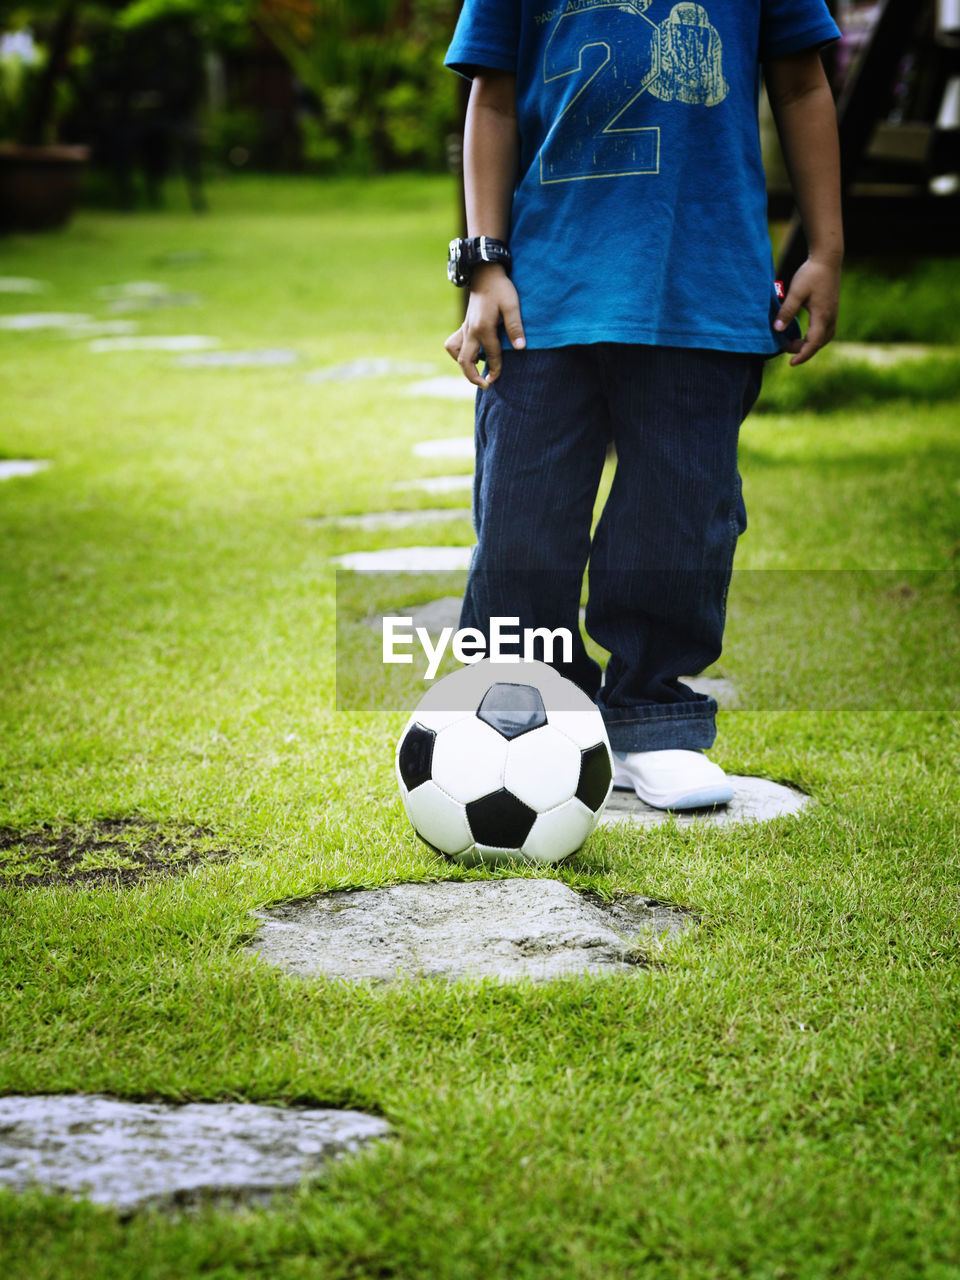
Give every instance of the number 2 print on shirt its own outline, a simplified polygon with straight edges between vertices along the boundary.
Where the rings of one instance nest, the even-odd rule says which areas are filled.
[[[542,71],[545,85],[570,77],[573,94],[546,139],[540,157],[540,184],[660,172],[660,131],[657,127],[629,125],[630,109],[645,92],[663,101],[713,107],[726,97],[729,87],[722,74],[722,42],[703,5],[686,1],[674,5],[665,19],[658,24],[645,15],[653,0],[621,0],[617,3],[569,0],[548,36]]]

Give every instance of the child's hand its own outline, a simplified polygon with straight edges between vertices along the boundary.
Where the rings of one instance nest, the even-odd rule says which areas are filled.
[[[481,388],[488,388],[501,372],[501,348],[498,336],[498,327],[501,315],[513,348],[523,348],[525,344],[517,291],[501,266],[495,263],[475,269],[464,325],[446,340],[444,346],[469,381]],[[486,359],[485,375],[480,374],[477,363],[481,346]]]
[[[792,279],[789,290],[774,323],[774,328],[779,331],[785,330],[802,306],[809,314],[809,323],[805,336],[787,343],[784,349],[794,353],[789,365],[796,366],[807,361],[834,337],[839,304],[840,282],[840,264],[817,260],[811,257],[804,262]]]

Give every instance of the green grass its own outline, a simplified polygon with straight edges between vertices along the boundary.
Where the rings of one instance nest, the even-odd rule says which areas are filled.
[[[403,178],[370,183],[238,182],[213,189],[211,216],[84,214],[62,235],[0,241],[0,274],[41,276],[53,286],[43,299],[2,299],[5,310],[98,310],[97,286],[155,278],[203,295],[197,308],[146,314],[144,332],[212,332],[231,345],[293,345],[305,357],[300,368],[184,371],[166,355],[88,355],[84,343],[48,335],[0,333],[0,455],[52,458],[48,473],[0,484],[0,828],[66,832],[133,817],[176,840],[188,824],[230,856],[133,885],[20,886],[16,877],[47,866],[28,843],[0,852],[0,1092],[106,1091],[125,1097],[331,1103],[384,1114],[397,1135],[267,1208],[129,1218],[48,1196],[0,1194],[0,1272],[11,1280],[115,1277],[550,1278],[955,1280],[960,1274],[960,1105],[958,1101],[958,524],[957,363],[840,372],[829,351],[802,370],[770,369],[763,412],[744,427],[742,465],[750,525],[739,552],[721,672],[736,681],[742,705],[723,712],[715,757],[727,767],[801,785],[818,801],[806,816],[752,827],[604,831],[549,875],[606,894],[631,889],[696,909],[702,925],[629,975],[532,985],[307,983],[271,970],[242,949],[255,906],[322,889],[474,875],[439,860],[406,829],[391,770],[403,710],[335,712],[335,578],[328,557],[342,550],[471,537],[467,527],[368,533],[308,525],[308,517],[404,505],[463,505],[463,496],[403,495],[395,480],[460,468],[411,456],[414,441],[470,432],[470,405],[407,398],[397,382],[305,384],[303,369],[373,354],[446,366],[441,342],[458,318],[441,266],[456,207],[446,181]],[[957,341],[960,320],[941,305],[958,265],[919,266],[909,288],[856,265],[849,271],[841,338]],[[101,865],[136,863],[137,839],[126,853],[100,852]],[[175,267],[163,255],[187,251],[202,256]]]

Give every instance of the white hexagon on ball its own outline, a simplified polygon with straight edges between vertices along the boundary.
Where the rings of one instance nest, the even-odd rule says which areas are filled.
[[[549,723],[510,741],[504,777],[504,786],[516,797],[539,813],[562,803],[576,793],[581,769],[581,751],[569,738],[553,729]]]
[[[553,809],[538,815],[529,834],[523,844],[521,852],[526,859],[535,863],[554,864],[579,849],[594,830],[599,817],[574,797]]]
[[[599,743],[609,746],[609,742],[601,714],[595,704],[580,710],[558,710],[549,712],[549,721],[552,727],[562,733],[581,750],[585,750]]]
[[[433,754],[432,777],[438,786],[456,800],[466,803],[496,791],[502,787],[507,754],[508,742],[495,730],[475,716],[471,715],[438,732]]]
[[[431,781],[425,781],[410,791],[402,790],[402,800],[408,817],[418,834],[428,843],[450,855],[461,854],[469,848],[473,842],[464,807],[445,793]]]

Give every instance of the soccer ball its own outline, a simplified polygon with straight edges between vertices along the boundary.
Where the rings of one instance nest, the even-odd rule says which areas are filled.
[[[469,865],[519,859],[536,864],[555,864],[579,848],[596,827],[612,789],[613,761],[602,717],[587,695],[544,663],[534,662],[507,665],[483,660],[447,676],[431,688],[409,720],[397,744],[395,763],[403,806],[419,838],[435,849]]]

